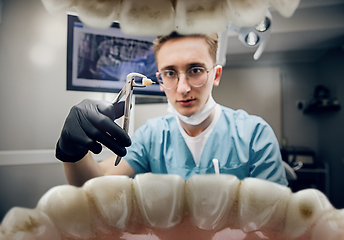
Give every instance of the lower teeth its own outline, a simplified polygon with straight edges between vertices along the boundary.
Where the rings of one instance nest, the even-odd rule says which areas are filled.
[[[170,234],[177,239],[227,239],[225,235],[238,239],[276,239],[275,236],[285,240],[299,239],[312,240],[328,239],[332,240],[341,239],[344,233],[344,210],[335,210],[322,192],[313,189],[303,190],[296,193],[291,193],[289,188],[268,181],[250,178],[240,181],[235,176],[227,175],[196,175],[185,181],[177,175],[165,175],[143,174],[132,179],[122,176],[109,176],[92,179],[80,188],[67,185],[53,188],[46,193],[39,201],[36,209],[14,208],[7,213],[0,227],[0,239],[9,239],[61,240],[60,235],[65,239],[76,238],[86,239],[90,238],[103,240],[131,236],[128,232],[142,235],[153,234],[164,239]]]

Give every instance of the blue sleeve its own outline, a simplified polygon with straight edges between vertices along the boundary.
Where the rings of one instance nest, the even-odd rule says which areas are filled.
[[[271,127],[263,120],[256,125],[251,141],[250,154],[250,176],[262,179],[264,179],[287,186],[288,184],[284,167],[282,161],[279,145],[276,137]]]
[[[149,158],[148,150],[150,142],[151,134],[149,128],[150,127],[146,124],[137,129],[134,134],[132,138],[132,145],[127,149],[127,153],[125,157],[124,158],[127,163],[132,167],[136,174],[151,172],[149,161],[148,156]]]

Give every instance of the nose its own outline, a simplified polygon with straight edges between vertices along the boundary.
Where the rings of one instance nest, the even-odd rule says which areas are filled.
[[[177,86],[177,92],[183,95],[184,95],[190,91],[191,90],[191,86],[189,84],[187,80],[186,75],[185,73],[180,72],[179,75],[179,80]]]

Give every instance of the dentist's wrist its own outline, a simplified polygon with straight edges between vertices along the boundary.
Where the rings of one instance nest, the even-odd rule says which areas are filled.
[[[80,152],[75,155],[69,155],[64,152],[63,151],[60,147],[59,140],[56,145],[55,156],[58,159],[63,162],[75,163],[76,162],[80,160],[88,153],[88,149],[86,149]]]

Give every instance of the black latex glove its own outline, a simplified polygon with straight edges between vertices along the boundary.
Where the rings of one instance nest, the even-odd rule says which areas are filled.
[[[114,120],[122,116],[124,111],[124,101],[113,105],[109,102],[97,100],[87,99],[72,107],[67,117],[56,146],[56,157],[64,162],[76,162],[84,157],[89,150],[96,154],[100,153],[102,149],[101,143],[120,156],[123,156],[127,153],[125,147],[130,146],[131,142],[130,138],[125,131],[114,122]]]

